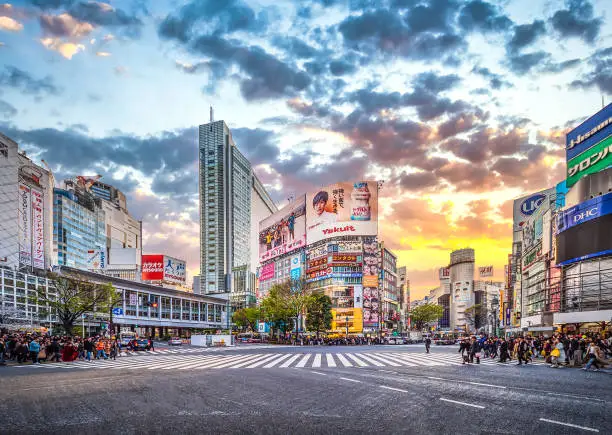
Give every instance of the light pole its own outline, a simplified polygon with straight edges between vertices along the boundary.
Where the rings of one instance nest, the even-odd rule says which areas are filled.
[[[346,321],[346,339],[348,339],[349,327],[349,318],[347,315],[345,319]]]

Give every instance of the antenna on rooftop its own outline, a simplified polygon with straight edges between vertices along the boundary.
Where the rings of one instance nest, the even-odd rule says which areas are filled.
[[[211,123],[214,122],[214,117],[213,108],[211,104],[210,109],[210,121]]]

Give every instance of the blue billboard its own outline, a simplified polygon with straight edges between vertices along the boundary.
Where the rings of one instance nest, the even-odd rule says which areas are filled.
[[[608,214],[612,214],[612,192],[604,195],[593,198],[568,209],[560,213],[557,217],[557,234],[561,233],[577,225],[581,224]]]
[[[582,153],[603,140],[612,134],[612,103],[611,103],[582,123],[567,134],[566,139],[566,162]]]

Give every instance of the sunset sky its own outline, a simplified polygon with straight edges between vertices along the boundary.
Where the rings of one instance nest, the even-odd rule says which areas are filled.
[[[502,280],[503,266],[511,249],[512,199],[553,185],[565,178],[564,134],[612,97],[612,3],[608,1],[352,0],[198,0],[112,1],[108,3],[71,0],[31,0],[0,4],[0,131],[17,141],[35,160],[46,159],[58,179],[80,174],[100,174],[128,195],[130,213],[144,221],[144,247],[146,253],[164,253],[188,260],[190,276],[199,271],[197,152],[197,126],[209,120],[209,107],[233,129],[234,139],[280,207],[288,197],[337,181],[368,179],[385,180],[380,199],[382,240],[399,255],[399,265],[407,266],[414,300],[437,285],[437,267],[447,265],[451,249],[474,247],[478,265],[494,265],[496,278]]]

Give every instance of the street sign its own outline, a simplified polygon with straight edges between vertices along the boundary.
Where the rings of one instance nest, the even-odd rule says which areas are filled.
[[[115,315],[123,315],[123,309],[121,308],[113,308],[112,313]]]

